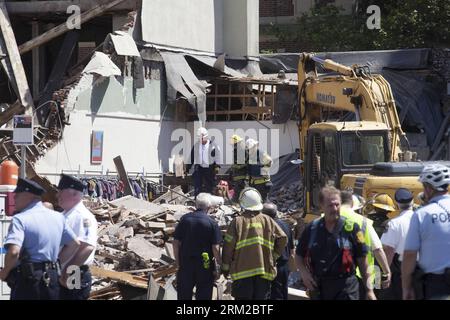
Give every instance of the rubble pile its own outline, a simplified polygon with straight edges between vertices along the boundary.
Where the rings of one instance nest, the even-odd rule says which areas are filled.
[[[283,186],[277,190],[271,193],[269,197],[269,200],[274,203],[278,206],[278,211],[285,213],[292,213],[299,210],[303,207],[303,190],[302,183],[299,181],[293,183],[289,185]]]
[[[95,216],[99,224],[98,233],[98,243],[95,260],[95,265],[91,269],[94,278],[90,300],[107,299],[111,300],[126,299],[150,299],[167,300],[176,299],[176,270],[172,241],[176,224],[184,214],[194,211],[194,207],[178,204],[162,204],[152,203],[130,196],[109,202],[87,199],[83,202]],[[218,223],[224,233],[238,208],[221,205],[211,215]],[[215,295],[225,299],[224,293],[228,284],[225,279],[221,279],[215,291]]]

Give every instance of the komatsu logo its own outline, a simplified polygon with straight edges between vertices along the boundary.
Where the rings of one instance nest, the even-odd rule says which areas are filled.
[[[316,98],[318,102],[322,102],[330,104],[335,104],[336,102],[336,97],[330,94],[317,93],[316,96]]]

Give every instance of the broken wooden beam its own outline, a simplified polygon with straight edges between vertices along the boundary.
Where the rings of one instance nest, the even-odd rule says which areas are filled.
[[[54,15],[61,14],[67,14],[68,7],[74,5],[79,6],[82,12],[86,11],[97,5],[107,2],[109,0],[73,0],[71,1],[41,1],[34,3],[23,1],[9,1],[5,2],[7,8],[10,15],[30,15],[34,17],[38,15],[50,14]],[[130,11],[137,9],[137,0],[127,0],[122,3],[114,7],[107,10],[107,12]]]
[[[113,161],[116,167],[119,178],[123,183],[124,185],[124,194],[127,195],[134,195],[131,185],[129,181],[128,176],[123,163],[121,156],[118,156],[113,159]]]
[[[12,29],[7,10],[4,2],[0,0],[0,53],[6,56],[0,60],[6,72],[9,77],[15,91],[22,105],[27,109],[34,106],[33,100],[24,69],[14,33],[13,29]]]
[[[57,26],[51,29],[37,37],[28,41],[21,45],[19,47],[20,54],[23,54],[56,38],[69,31],[70,31],[69,27],[65,21],[64,23]],[[104,4],[98,5],[92,8],[85,12],[81,13],[79,18],[80,24],[82,24],[102,14],[106,11],[125,1],[126,0],[114,0]]]
[[[50,111],[50,105],[48,102],[53,100],[53,95],[55,91],[61,89],[62,82],[74,50],[77,44],[80,34],[78,30],[73,30],[68,32],[64,40],[57,57],[54,63],[53,68],[47,83],[39,99],[39,104],[40,108],[36,112],[39,123],[44,127]]]
[[[148,287],[147,280],[141,277],[133,276],[127,273],[108,270],[103,269],[95,266],[91,266],[90,268],[93,276],[98,278],[114,280],[115,281],[138,288],[147,289]]]
[[[10,121],[11,121],[14,116],[14,115],[23,114],[25,110],[25,107],[21,104],[19,100],[17,100],[14,104],[10,106],[4,111],[0,113],[0,126],[2,126]]]

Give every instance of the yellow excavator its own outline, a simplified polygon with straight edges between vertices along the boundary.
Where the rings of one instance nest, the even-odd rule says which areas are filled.
[[[318,214],[318,194],[320,189],[328,184],[341,189],[350,188],[357,194],[368,199],[379,193],[388,193],[393,199],[396,189],[403,187],[410,189],[416,197],[423,187],[417,180],[424,164],[416,161],[415,153],[407,151],[409,144],[402,130],[390,85],[383,76],[372,74],[367,66],[356,66],[348,67],[327,59],[323,60],[311,54],[304,54],[300,57],[298,71],[299,95],[299,130],[301,159],[303,163],[301,168],[304,185],[304,213]],[[322,68],[333,72],[320,75],[318,71],[319,64]]]

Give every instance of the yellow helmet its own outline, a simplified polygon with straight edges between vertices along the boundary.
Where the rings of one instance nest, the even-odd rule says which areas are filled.
[[[385,193],[381,194],[377,194],[373,199],[373,201],[372,206],[378,208],[382,209],[386,211],[395,211],[394,201],[392,199],[388,194],[383,194]]]
[[[231,138],[231,144],[233,144],[233,145],[238,143],[244,140],[239,136],[240,135],[234,134]]]

